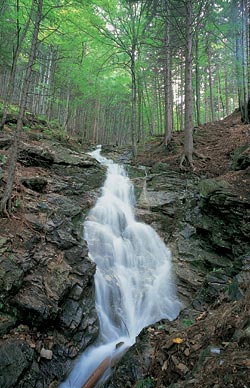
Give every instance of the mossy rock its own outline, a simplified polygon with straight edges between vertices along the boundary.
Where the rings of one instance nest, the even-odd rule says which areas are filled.
[[[230,186],[227,182],[223,181],[218,181],[214,179],[203,179],[205,180],[201,180],[198,184],[198,190],[200,194],[204,197],[208,197],[209,196],[213,193],[217,191],[230,191]]]
[[[231,155],[232,165],[232,169],[235,170],[244,170],[250,166],[250,145],[248,144],[246,144],[236,148]]]

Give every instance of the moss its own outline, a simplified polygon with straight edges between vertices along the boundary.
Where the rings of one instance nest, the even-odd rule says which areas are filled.
[[[243,170],[250,166],[250,148],[249,144],[245,144],[236,148],[231,155],[232,165],[232,169],[235,170]]]
[[[198,190],[200,194],[204,197],[207,197],[213,193],[213,192],[221,190],[227,190],[231,187],[230,186],[227,182],[223,181],[219,181],[212,179],[204,179],[206,180],[201,180],[198,185]]]

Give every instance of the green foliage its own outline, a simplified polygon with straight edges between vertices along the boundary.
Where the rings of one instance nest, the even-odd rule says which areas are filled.
[[[44,12],[37,53],[37,60],[33,68],[33,79],[31,85],[29,109],[36,114],[49,115],[50,119],[55,119],[68,131],[76,131],[78,136],[84,141],[93,140],[92,135],[95,127],[97,133],[95,141],[128,142],[130,138],[131,124],[131,109],[132,53],[134,49],[134,69],[137,91],[136,120],[137,136],[142,143],[153,134],[164,134],[164,110],[165,98],[164,91],[166,70],[165,66],[166,54],[165,40],[166,14],[165,1],[133,1],[117,0],[61,1],[45,0],[44,5]],[[237,90],[237,72],[235,68],[235,31],[241,32],[241,21],[238,8],[233,10],[233,3],[228,0],[216,2],[202,18],[199,28],[194,33],[198,51],[194,51],[193,84],[194,104],[196,99],[196,69],[199,72],[200,110],[200,122],[205,122],[211,119],[210,95],[213,94],[216,119],[223,117],[234,108]],[[175,1],[171,2],[170,22],[173,99],[173,114],[174,130],[183,130],[184,100],[184,54],[185,42],[183,35],[185,24],[185,7]],[[8,75],[18,40],[18,31],[22,32],[29,16],[32,0],[19,0],[19,9],[15,0],[4,1],[4,6],[0,7],[0,66],[2,74]],[[27,62],[33,30],[33,17],[23,43],[18,62],[16,78],[16,93],[13,97],[18,101],[18,94]],[[212,85],[209,89],[208,64],[208,44],[211,50]],[[194,2],[194,16],[203,5],[202,2]],[[18,112],[11,106],[9,112]],[[60,137],[66,136],[60,132]]]
[[[18,197],[15,201],[15,205],[14,205],[16,209],[20,208],[21,204],[21,201]]]
[[[193,325],[194,324],[194,320],[188,319],[183,319],[182,322],[185,327],[189,327]]]
[[[7,159],[7,158],[5,154],[0,154],[0,163],[4,165],[5,163],[6,165]]]

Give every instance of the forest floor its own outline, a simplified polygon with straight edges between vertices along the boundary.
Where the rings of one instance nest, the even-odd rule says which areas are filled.
[[[250,144],[250,124],[246,125],[241,123],[239,111],[234,113],[222,120],[212,123],[208,123],[194,129],[194,147],[195,151],[199,156],[194,156],[194,173],[200,177],[209,178],[218,178],[229,183],[232,191],[242,200],[246,201],[250,201],[250,166],[243,170],[236,170],[232,169],[232,157],[234,150],[245,145]],[[146,165],[151,165],[157,162],[165,162],[175,170],[179,170],[180,161],[183,150],[183,132],[176,132],[172,141],[168,147],[161,145],[163,138],[156,138],[152,141],[147,143],[144,150],[138,154],[137,162]]]

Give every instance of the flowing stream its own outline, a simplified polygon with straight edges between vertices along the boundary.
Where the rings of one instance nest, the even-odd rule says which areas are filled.
[[[100,155],[101,147],[99,147],[90,155],[107,167],[107,177],[100,197],[84,223],[84,236],[88,244],[89,255],[96,264],[95,284],[96,292],[96,305],[100,326],[100,333],[97,343],[87,349],[79,359],[66,382],[62,383],[61,388],[81,388],[91,375],[105,358],[109,357],[110,361],[135,343],[135,339],[143,328],[162,319],[174,320],[179,313],[181,305],[177,297],[171,269],[171,252],[165,245],[153,228],[143,223],[136,221],[133,209],[135,202],[133,186],[123,167]]]

